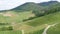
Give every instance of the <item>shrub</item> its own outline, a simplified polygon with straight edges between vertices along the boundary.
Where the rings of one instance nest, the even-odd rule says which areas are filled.
[[[1,26],[0,31],[12,30],[13,30],[12,26],[7,26],[9,27],[2,27]]]
[[[22,22],[26,21],[31,20],[35,18],[38,18],[36,17],[31,17],[27,19],[22,20],[24,21]]]

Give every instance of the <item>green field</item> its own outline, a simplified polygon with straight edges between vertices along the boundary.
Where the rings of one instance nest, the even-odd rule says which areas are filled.
[[[47,26],[55,23],[60,23],[60,12],[56,12],[56,13],[51,14],[34,19],[33,20],[29,21],[26,23],[25,24],[35,27],[33,30],[36,28],[36,30],[35,30],[36,32],[33,32],[34,33],[37,34],[37,33],[40,34],[39,29],[41,29],[43,31],[42,29],[44,29],[44,28],[42,28],[43,26],[40,25],[44,25],[44,26]],[[59,32],[60,30],[59,30],[59,25],[58,28],[57,28],[57,26],[55,27],[56,29],[53,29],[53,27],[51,29],[48,30],[48,34],[57,34],[57,33],[60,34]],[[40,27],[38,28],[38,26],[41,26],[41,28]],[[50,33],[50,31],[52,32]],[[31,33],[32,31],[30,32]],[[36,32],[38,32],[36,33]],[[41,33],[41,34],[43,34]],[[36,27],[37,27],[37,28]],[[42,28],[42,29],[41,29]],[[57,29],[58,29],[58,30]],[[54,33],[55,32],[55,33]]]
[[[25,34],[42,34],[42,33],[44,30],[48,25],[54,24],[54,23],[60,23],[60,12],[56,12],[56,13],[49,14],[41,17],[35,18],[31,20],[28,20],[28,21],[23,22],[24,19],[29,19],[30,17],[35,17],[35,15],[34,14],[32,14],[32,12],[30,11],[29,12],[26,11],[26,12],[19,12],[19,13],[18,12],[15,12],[13,11],[13,12],[9,12],[9,14],[12,14],[13,16],[5,16],[1,14],[0,16],[0,23],[3,23],[3,24],[0,24],[0,30],[1,30],[3,27],[4,29],[8,29],[7,31],[0,31],[0,34],[21,34],[21,31],[17,31],[17,30],[22,30],[23,29],[25,31]],[[48,30],[48,32],[47,32],[48,34],[56,34],[57,33],[60,34],[59,32],[60,30],[59,30],[59,25],[56,25],[55,27],[52,27]],[[13,31],[12,30],[9,31],[9,29],[8,29],[9,26],[12,26],[13,29]],[[8,24],[6,24],[7,22]],[[5,15],[5,12],[4,12]],[[29,15],[32,15],[32,16]],[[6,28],[6,27],[8,27]],[[55,30],[57,30],[55,31]],[[56,28],[56,29],[55,28]],[[51,31],[51,32],[50,32]]]
[[[28,11],[24,12],[17,12],[13,11],[10,11],[6,12],[1,12],[0,15],[0,34],[21,34],[21,31],[9,31],[10,28],[14,28],[14,29],[17,28],[13,26],[17,26],[20,27],[20,25],[19,23],[22,23],[24,19],[27,19],[31,17],[32,17],[36,16],[34,14],[33,15],[31,11],[27,12]],[[16,23],[17,25],[13,24],[11,23]],[[9,30],[7,31],[4,30]],[[10,16],[9,17],[9,15],[10,15]],[[10,26],[11,26],[12,27],[10,27]],[[21,27],[22,27],[22,26],[21,25]],[[18,24],[19,24],[19,25],[18,25]]]
[[[58,12],[44,16],[37,18],[32,20],[25,24],[27,24],[31,26],[37,26],[45,24],[52,24],[58,22],[60,22],[60,12]]]
[[[0,31],[0,34],[22,34],[21,31]]]
[[[55,0],[54,1],[50,0],[52,1],[38,3],[30,2],[25,2],[27,3],[23,2],[25,3],[19,6],[16,6],[16,7],[9,10],[8,9],[4,10],[0,10],[0,34],[60,34],[60,2],[59,2]],[[2,9],[2,7],[5,8],[1,5],[2,6],[0,9]],[[6,6],[7,8],[7,3]],[[13,6],[16,4],[12,5]],[[22,0],[22,1],[23,1],[24,0]],[[4,3],[4,5],[5,5],[5,4]],[[9,4],[8,3],[8,5],[9,5]],[[9,8],[9,7],[8,6],[8,8]]]
[[[8,11],[9,12],[5,12],[1,14],[0,15],[0,22],[3,23],[8,23],[15,22],[19,23],[23,21],[25,19],[27,19],[31,17],[34,17],[34,13],[33,15],[31,11],[27,12],[28,11],[24,12],[20,12]],[[9,14],[11,16],[8,16]],[[5,16],[6,14],[7,16]]]
[[[47,34],[60,34],[60,22],[59,24],[55,26],[48,29]]]

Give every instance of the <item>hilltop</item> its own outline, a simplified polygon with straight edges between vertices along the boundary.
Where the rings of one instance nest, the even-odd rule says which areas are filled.
[[[23,10],[28,11],[38,9],[42,9],[37,3],[31,2],[26,2],[28,3],[24,3],[24,4],[13,9],[11,10]]]
[[[49,1],[47,2],[37,3],[31,2],[27,2],[19,6],[12,9],[13,10],[26,10],[24,11],[29,10],[27,11],[32,10],[39,9],[40,10],[44,9],[46,7],[47,9],[46,5],[47,6],[51,7],[50,6],[60,3],[57,1]]]
[[[38,3],[40,6],[49,6],[59,3],[58,1],[50,1],[48,2]]]

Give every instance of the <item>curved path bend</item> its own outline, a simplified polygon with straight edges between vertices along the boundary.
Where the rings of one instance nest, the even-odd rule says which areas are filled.
[[[54,26],[58,24],[59,23],[54,23],[56,24],[49,25],[46,27],[42,34],[47,34],[47,30],[52,26]]]

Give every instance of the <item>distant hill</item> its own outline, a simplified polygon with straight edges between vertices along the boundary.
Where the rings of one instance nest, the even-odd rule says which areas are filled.
[[[13,9],[11,10],[29,10],[27,11],[31,10],[40,9],[43,7],[40,7],[37,3],[31,2],[26,2],[28,3],[24,3],[24,4]]]
[[[37,3],[41,6],[48,6],[53,5],[59,3],[58,1],[49,1],[49,2]]]
[[[29,10],[27,11],[31,10],[34,10],[39,9],[37,10],[45,9],[46,9],[46,8],[59,3],[58,1],[50,1],[48,2],[44,2],[40,3],[28,2],[21,5],[15,8],[11,9],[12,10],[25,10],[23,11]]]

